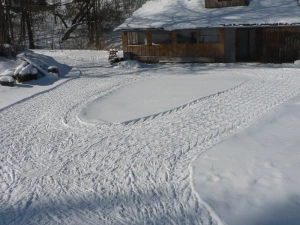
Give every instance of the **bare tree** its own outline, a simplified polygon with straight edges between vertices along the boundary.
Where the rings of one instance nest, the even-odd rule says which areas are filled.
[[[87,18],[87,22],[89,34],[88,39],[89,37],[89,46],[97,49],[101,49],[101,39],[105,33],[111,31],[113,27],[121,22],[123,18],[123,14],[119,1],[115,0],[109,0],[111,1],[103,0],[92,0],[91,9],[89,13]]]
[[[80,37],[83,48],[83,43],[90,48],[99,49],[103,48],[104,36],[113,30],[114,27],[118,25],[133,12],[134,7],[136,0],[59,0],[1,0],[0,9],[0,43],[9,43],[13,42],[25,46],[28,44],[29,48],[35,48],[37,41],[42,40],[38,37],[44,38],[44,44],[48,45],[46,39],[50,37],[56,41],[59,33],[60,43],[71,43],[72,39]],[[53,48],[53,40],[51,45]]]
[[[26,38],[28,38],[29,48],[35,49],[34,34],[34,21],[33,19],[35,15],[41,12],[48,10],[48,6],[46,0],[4,0],[9,3],[7,4],[9,7],[9,12],[6,13],[10,15],[11,15],[10,12],[12,12],[17,15],[18,15],[19,21],[19,38],[18,43],[20,44],[25,42]],[[11,37],[14,38],[13,33],[13,29],[12,20],[10,19],[10,23]]]
[[[10,43],[11,41],[9,34],[9,24],[10,24],[9,20],[9,16],[7,12],[8,8],[8,1],[4,0],[6,1],[2,0],[0,4],[0,43]]]

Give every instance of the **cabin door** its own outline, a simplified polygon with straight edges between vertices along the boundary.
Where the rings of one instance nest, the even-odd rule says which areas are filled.
[[[249,30],[247,29],[236,29],[236,61],[247,61],[249,58]]]

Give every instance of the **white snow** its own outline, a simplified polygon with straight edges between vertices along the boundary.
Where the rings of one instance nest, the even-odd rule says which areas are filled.
[[[142,66],[142,64],[137,61],[133,60],[125,60],[127,61],[122,61],[118,63],[115,67],[118,68],[141,68]]]
[[[80,119],[84,121],[96,121],[96,120],[108,122],[124,122],[153,115],[171,110],[188,104],[200,98],[224,91],[239,85],[248,79],[242,75],[234,75],[221,73],[219,74],[213,74],[209,72],[199,72],[192,75],[186,74],[182,74],[181,71],[171,75],[169,74],[155,78],[150,80],[142,81],[129,85],[103,98],[97,100],[89,105],[81,111]],[[134,64],[132,68],[136,68]],[[215,83],[214,86],[210,84]]]
[[[300,60],[297,60],[293,63],[298,67],[300,67]]]
[[[56,66],[50,66],[49,65],[48,70],[58,69]]]
[[[13,82],[14,80],[14,78],[10,76],[0,76],[0,81],[5,82]]]
[[[193,29],[201,27],[222,27],[223,25],[238,26],[245,24],[250,24],[256,26],[270,24],[299,24],[300,11],[295,0],[286,0],[282,1],[268,0],[251,0],[249,6],[231,7],[210,9],[204,8],[204,0],[154,0],[152,1],[148,1],[121,25],[116,30],[138,29],[159,28],[164,28],[165,30],[186,29]]]
[[[15,70],[14,75],[18,75],[20,72],[21,71],[26,67],[27,67],[29,63],[25,61],[22,61],[19,66],[17,66]]]
[[[53,51],[39,50],[29,56],[43,59],[46,64],[57,66],[63,78],[55,80],[45,77],[11,87],[0,87],[0,224],[181,224],[205,224],[209,225],[234,224],[252,225],[298,224],[300,199],[299,156],[300,71],[297,63],[279,65],[265,64],[163,64],[126,67],[110,66],[107,51]],[[15,68],[20,62],[0,59],[0,74],[8,68]]]
[[[13,76],[14,74],[15,69],[8,69],[6,70],[0,74],[0,76]]]
[[[80,74],[77,69],[63,63],[64,57],[65,57],[64,53],[59,52],[58,56],[56,58],[61,62],[58,62],[51,57],[46,55],[48,51],[42,55],[36,54],[27,54],[30,59],[38,63],[43,64],[56,65],[60,68],[61,74],[62,79],[58,79],[56,75],[51,75],[47,77],[42,77],[37,80],[33,80],[22,84],[18,83],[13,87],[6,87],[0,86],[0,108],[3,108],[29,97],[41,92],[51,89],[60,84],[66,81],[70,78],[78,77]],[[0,58],[0,75],[11,74],[12,70],[14,75],[16,75],[25,67],[30,64],[29,63],[20,59],[14,59]],[[19,56],[21,59],[25,54]],[[35,72],[33,67],[31,72]],[[54,54],[54,52],[51,53]]]
[[[247,129],[224,141],[203,154],[194,162],[195,178],[195,187],[201,198],[213,207],[227,224],[236,225],[242,224],[246,225],[263,224],[271,225],[276,224],[298,224],[300,220],[299,208],[300,202],[300,180],[297,174],[300,168],[299,162],[300,160],[299,148],[300,144],[299,134],[300,122],[300,98],[298,95],[288,103],[278,109],[258,120]]]
[[[32,64],[28,64],[27,66],[22,68],[19,73],[21,75],[26,75],[32,73],[30,72],[34,70],[33,69]]]

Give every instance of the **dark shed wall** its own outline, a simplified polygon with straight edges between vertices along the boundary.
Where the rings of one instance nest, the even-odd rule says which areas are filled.
[[[268,63],[281,63],[292,62],[296,60],[300,59],[300,28],[260,28],[262,29],[257,29],[257,33],[261,36],[261,61]]]
[[[219,8],[224,7],[241,6],[247,6],[249,0],[205,0],[205,8]]]
[[[296,60],[300,59],[300,28],[283,27],[279,28],[269,28],[238,28],[240,29],[229,28],[225,30],[225,62],[240,62],[238,61],[247,62],[252,62],[277,63],[285,63],[292,62]]]
[[[225,62],[228,63],[232,63],[236,61],[236,29],[226,29],[225,32]]]

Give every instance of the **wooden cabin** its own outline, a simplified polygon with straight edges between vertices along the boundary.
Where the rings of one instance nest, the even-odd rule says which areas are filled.
[[[187,28],[182,29],[182,23],[178,19],[178,25],[173,23],[170,28],[168,21],[158,28],[141,26],[140,28],[135,26],[131,30],[126,22],[126,29],[122,29],[123,50],[125,59],[132,59],[143,62],[200,62],[204,63],[213,62],[223,63],[246,62],[281,63],[294,61],[300,59],[300,8],[297,8],[297,2],[293,0],[285,0],[292,1],[299,12],[298,19],[293,23],[274,23],[272,17],[272,12],[266,15],[267,20],[263,23],[259,20],[255,23],[252,22],[246,23],[231,19],[235,17],[243,16],[243,9],[246,15],[251,13],[251,8],[247,10],[248,0],[198,0],[205,1],[205,6],[199,13],[199,22],[196,28],[188,28],[192,23],[186,22]],[[221,20],[211,21],[210,10],[223,10],[222,7],[226,7],[225,16],[219,13],[217,15],[221,18],[225,18],[225,24]],[[229,6],[239,6],[241,13],[237,13],[236,9],[230,14],[231,10]],[[191,15],[191,20],[196,21],[198,14]],[[270,0],[251,0],[249,8],[252,1],[272,1]],[[280,11],[277,7],[276,12],[284,12],[284,8]],[[207,21],[214,24],[207,26]],[[207,12],[207,18],[203,14]],[[286,21],[294,21],[289,18]],[[230,24],[226,19],[228,16]],[[267,13],[263,8],[262,12]],[[292,6],[291,1],[288,6]],[[279,14],[276,18],[281,18]],[[268,23],[269,19],[273,23]],[[230,23],[232,21],[237,23]]]

